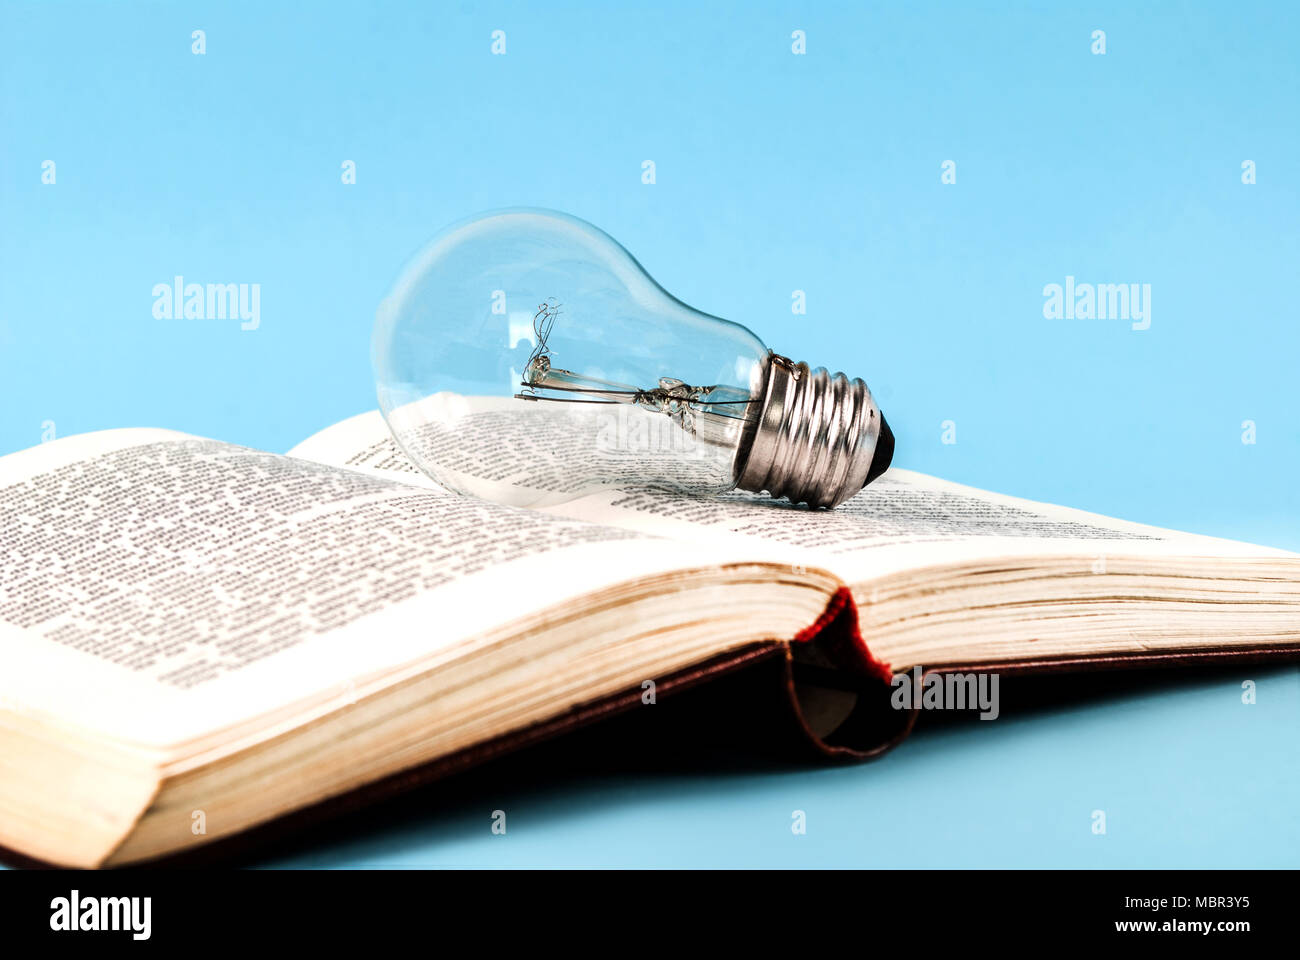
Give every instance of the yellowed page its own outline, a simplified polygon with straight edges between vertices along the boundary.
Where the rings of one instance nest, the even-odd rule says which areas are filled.
[[[71,726],[161,752],[303,701],[336,708],[403,667],[458,656],[476,636],[547,608],[575,602],[595,590],[688,567],[722,566],[745,558],[726,548],[694,551],[685,559],[677,543],[394,482],[379,471],[347,470],[166,431],[120,430],[71,437],[0,458],[0,538],[6,559],[0,575],[0,713]]]

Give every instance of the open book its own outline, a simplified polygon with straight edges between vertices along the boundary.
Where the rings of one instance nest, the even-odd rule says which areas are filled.
[[[405,461],[377,412],[338,423],[282,456],[162,430],[125,429],[68,437],[0,459],[0,845],[29,859],[79,866],[120,865],[183,852],[380,784],[418,783],[417,770],[446,770],[624,708],[638,709],[673,690],[764,658],[805,665],[820,682],[788,684],[801,731],[830,755],[869,756],[899,737],[900,725],[862,721],[892,714],[890,676],[913,669],[1059,669],[1120,662],[1300,655],[1300,554],[1148,527],[975,490],[896,469],[833,512],[815,512],[745,495],[698,501],[642,491],[611,491],[540,511],[503,506],[443,492]]]

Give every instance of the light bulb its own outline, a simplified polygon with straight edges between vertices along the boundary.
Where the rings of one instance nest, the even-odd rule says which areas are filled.
[[[517,209],[484,214],[445,229],[408,266],[378,310],[373,342],[373,361],[381,409],[399,446],[422,472],[454,491],[517,505],[544,507],[608,488],[656,488],[709,496],[740,488],[822,508],[839,504],[885,470],[892,456],[894,439],[864,382],[774,355],[749,329],[697,311],[666,293],[616,241],[584,220],[545,210]]]

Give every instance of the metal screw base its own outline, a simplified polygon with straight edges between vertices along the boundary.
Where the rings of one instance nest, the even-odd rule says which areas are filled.
[[[764,492],[815,507],[834,507],[861,490],[865,484],[883,472],[892,456],[893,438],[865,383],[860,379],[849,380],[842,372],[831,377],[823,367],[812,370],[806,365],[772,353],[768,363],[762,397],[763,409],[752,433],[749,448],[737,470],[737,486],[745,491]],[[876,462],[878,451],[884,462]]]

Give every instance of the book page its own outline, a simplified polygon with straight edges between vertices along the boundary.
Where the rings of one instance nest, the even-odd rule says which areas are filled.
[[[891,469],[867,488],[833,510],[813,510],[739,491],[712,500],[673,498],[650,492],[630,492],[592,497],[551,510],[555,513],[701,543],[738,542],[783,546],[852,584],[907,569],[984,560],[1059,556],[1258,557],[1297,557],[1288,551],[1137,524],[1079,510],[992,493],[902,469]]]
[[[611,402],[540,403],[517,398],[437,393],[391,411],[386,422],[377,412],[353,417],[316,434],[293,449],[291,454],[340,466],[412,474],[414,462],[431,466],[433,475],[416,481],[503,503],[539,509],[618,486],[625,477],[634,476],[668,491],[727,489],[731,475],[732,447],[694,439],[661,413],[640,406]]]
[[[834,510],[813,510],[738,490],[719,498],[692,498],[651,491],[606,491],[545,509],[549,513],[695,543],[749,548],[757,557],[826,568],[847,582],[860,582],[902,570],[993,558],[1077,555],[1090,557],[1123,556],[1297,557],[1287,551],[1136,524],[1078,510],[998,494],[895,468]],[[324,437],[337,430],[354,448],[332,451],[347,458],[373,446],[393,469],[414,470],[390,437],[378,411],[356,417],[318,435]]]
[[[351,417],[324,429],[303,441],[287,452],[289,456],[364,472],[440,492],[450,492],[416,468],[396,444],[379,411],[375,410]]]
[[[0,707],[70,724],[143,745],[173,745],[412,661],[454,655],[471,638],[500,625],[642,576],[734,561],[725,551],[695,552],[685,564],[677,545],[635,533],[419,488],[385,478],[384,469],[346,470],[167,431],[118,430],[66,438],[0,459]]]

